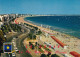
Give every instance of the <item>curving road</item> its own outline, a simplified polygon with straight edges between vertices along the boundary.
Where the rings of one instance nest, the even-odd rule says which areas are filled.
[[[23,53],[20,53],[20,57],[33,57],[28,53],[26,53],[26,49],[23,43],[24,39],[28,37],[28,32],[30,32],[30,30],[31,29],[27,28],[27,31],[21,35],[16,39],[16,45],[19,51]],[[18,53],[17,52],[17,54],[18,54]]]
[[[17,49],[23,53],[16,53],[16,57],[32,57],[31,54],[27,53],[26,54],[26,50],[27,50],[23,44],[24,39],[28,37],[28,35],[30,32],[31,28],[20,25],[19,26],[23,27],[21,28],[25,30],[24,33],[21,32],[16,35],[11,37],[7,39],[7,42],[11,42],[14,36],[15,38],[17,35],[18,38],[16,40],[16,47],[19,48]],[[7,55],[6,53],[5,57],[9,57],[8,53]],[[10,57],[12,57],[11,55]]]

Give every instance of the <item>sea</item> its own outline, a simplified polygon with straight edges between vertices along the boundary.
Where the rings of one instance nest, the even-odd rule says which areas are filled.
[[[32,23],[36,25],[41,26],[41,25],[46,28],[51,28],[49,29],[53,30],[63,33],[76,37],[80,39],[80,16],[34,16],[32,17],[28,17],[24,18],[24,20]]]

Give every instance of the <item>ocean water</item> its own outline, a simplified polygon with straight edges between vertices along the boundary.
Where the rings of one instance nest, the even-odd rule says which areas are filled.
[[[69,34],[67,35],[72,35],[72,36],[80,38],[80,16],[39,16],[35,17],[27,17],[23,20],[28,21],[32,23],[40,26],[42,23],[43,27],[49,27],[50,25],[50,29],[61,32],[62,33]]]

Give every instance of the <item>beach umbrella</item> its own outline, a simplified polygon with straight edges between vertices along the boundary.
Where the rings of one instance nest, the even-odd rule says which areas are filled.
[[[58,49],[60,46],[61,45],[58,45]]]

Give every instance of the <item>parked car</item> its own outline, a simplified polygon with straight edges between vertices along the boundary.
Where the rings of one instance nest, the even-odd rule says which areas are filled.
[[[17,44],[14,44],[14,48],[16,45]]]
[[[17,49],[17,47],[14,47],[14,49]]]
[[[17,38],[12,38],[15,39]]]
[[[14,40],[11,41],[14,42]]]
[[[19,51],[16,46],[15,48],[14,46],[14,49],[17,53]]]
[[[19,52],[19,50],[17,49],[14,50],[17,52]]]
[[[16,56],[15,53],[12,53],[12,57],[15,57]]]

